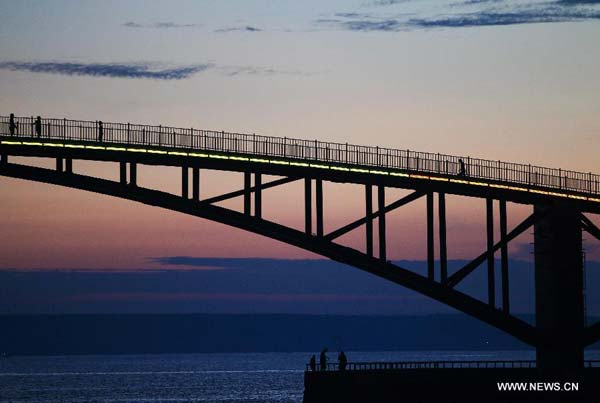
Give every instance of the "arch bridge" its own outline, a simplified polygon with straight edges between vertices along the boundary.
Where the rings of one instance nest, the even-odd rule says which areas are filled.
[[[587,327],[585,322],[582,230],[600,240],[600,229],[585,215],[600,213],[600,175],[520,164],[396,149],[185,128],[104,122],[0,116],[0,175],[68,187],[118,197],[215,221],[284,242],[368,272],[428,296],[508,333],[537,349],[537,367],[552,369],[582,369],[584,348],[600,339],[600,322]],[[447,263],[446,229],[446,195],[459,195],[485,199],[487,248],[460,269],[450,272]],[[426,201],[427,274],[423,275],[388,261],[386,221],[389,213],[423,197]],[[529,324],[510,312],[508,243],[532,227],[534,231],[536,325]],[[332,231],[324,231],[323,181],[364,185],[364,210],[357,219]],[[304,182],[304,231],[262,218],[262,191],[295,181]],[[181,193],[177,195],[138,186],[137,169],[140,164],[181,168]],[[240,190],[204,199],[199,190],[202,170],[238,171],[243,177]],[[76,173],[76,160],[111,161],[119,172],[119,181],[114,181]],[[457,289],[457,285],[483,264],[487,272],[487,301],[482,301]],[[531,215],[513,228],[507,228],[507,201],[533,206]],[[362,249],[351,248],[336,242],[342,235],[358,229],[365,231],[365,243]],[[52,158],[56,163],[54,170],[10,161],[14,156]],[[386,188],[409,189],[411,193],[390,203],[385,202]],[[216,204],[237,197],[243,198],[243,208],[240,212]],[[495,284],[496,263],[494,257],[498,251],[500,255],[500,285]],[[494,215],[498,212],[500,239],[494,239]],[[282,177],[265,183],[263,175]],[[440,259],[436,271],[435,256],[436,248]],[[437,218],[439,231],[433,230]],[[375,233],[378,241],[374,249]]]

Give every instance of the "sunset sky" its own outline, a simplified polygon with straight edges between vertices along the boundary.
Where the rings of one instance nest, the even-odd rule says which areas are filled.
[[[339,1],[257,0],[167,1],[4,1],[0,1],[0,114],[147,123],[354,143],[471,156],[600,173],[598,154],[600,147],[600,1],[551,0],[541,1],[479,0],[363,0]],[[130,269],[174,267],[162,257],[318,258],[310,253],[230,227],[110,197],[0,177],[0,269]],[[450,259],[472,259],[484,249],[484,201],[452,196],[448,202]],[[425,202],[421,200],[392,214],[388,226],[390,259],[425,259]],[[361,217],[364,200],[359,186],[325,184],[326,231]],[[265,192],[265,217],[298,227],[303,224],[300,182]],[[141,167],[139,184],[178,192],[180,173],[175,169]],[[242,187],[242,174],[203,172],[203,192],[206,197]],[[117,165],[75,162],[74,171],[117,179]],[[530,260],[531,238],[527,233],[510,246],[515,259]],[[509,227],[530,214],[530,207],[509,206]],[[343,239],[348,244],[362,247],[362,230]],[[589,240],[590,259],[600,260],[600,249]],[[389,192],[388,202],[407,192]],[[52,162],[30,161],[45,166]],[[240,200],[228,206],[242,206]]]

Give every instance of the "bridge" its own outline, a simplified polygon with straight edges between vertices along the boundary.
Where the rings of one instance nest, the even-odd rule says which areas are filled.
[[[600,175],[530,165],[396,149],[228,132],[122,123],[0,116],[0,175],[90,191],[164,208],[228,225],[281,241],[368,272],[418,292],[465,313],[508,333],[536,349],[537,368],[576,370],[584,367],[583,349],[600,339],[600,322],[587,327],[585,322],[582,230],[600,240],[600,230],[586,215],[600,213]],[[483,199],[486,205],[486,249],[463,267],[453,272],[448,271],[446,229],[446,195],[460,195]],[[421,198],[426,198],[426,219],[427,273],[423,275],[388,261],[386,218],[393,211]],[[510,302],[508,243],[532,227],[534,231],[536,325],[529,324],[511,313]],[[323,181],[364,185],[364,209],[356,220],[329,232],[324,231]],[[304,231],[263,219],[263,191],[296,181],[304,183],[304,221]],[[176,194],[138,186],[137,167],[141,164],[181,168],[181,194]],[[201,176],[211,170],[241,172],[240,190],[206,198],[200,194]],[[120,178],[114,181],[76,173],[77,160],[113,161]],[[487,300],[483,301],[456,289],[458,285],[483,264],[487,273]],[[507,228],[507,201],[532,206],[532,214],[512,229]],[[335,242],[343,235],[358,229],[365,231],[365,245],[359,250]],[[12,161],[12,157],[40,157],[55,160],[55,169],[42,168]],[[385,202],[386,188],[409,189],[411,193],[390,203]],[[237,197],[244,198],[242,211],[221,207],[216,204]],[[496,295],[494,254],[500,251],[500,295]],[[494,216],[497,212],[499,220],[500,239],[494,239]],[[264,182],[264,174],[282,178]],[[439,231],[433,231],[436,217]],[[434,264],[437,248],[439,265]],[[437,215],[433,209],[437,200]]]

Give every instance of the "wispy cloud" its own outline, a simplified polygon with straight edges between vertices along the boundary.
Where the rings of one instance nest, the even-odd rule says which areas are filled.
[[[600,8],[594,6],[600,5],[600,0],[563,0],[545,1],[517,4],[508,2],[504,0],[465,0],[461,2],[450,3],[433,13],[394,14],[389,12],[373,14],[353,12],[342,12],[334,13],[332,18],[316,20],[317,24],[325,24],[351,31],[369,31],[394,32],[418,29],[441,28],[456,28],[544,23],[573,22],[600,19]],[[385,4],[396,4],[395,0],[391,0]],[[465,10],[460,10],[461,7],[469,7],[469,11]],[[480,8],[474,11],[473,7]]]
[[[600,19],[600,11],[586,10],[565,10],[564,8],[550,7],[545,9],[508,12],[479,12],[464,14],[443,18],[421,19],[411,19],[407,22],[407,26],[419,28],[452,28],[486,26],[515,25],[519,24],[550,23],[576,21],[595,19]]]
[[[83,76],[137,79],[170,80],[177,80],[186,79],[198,73],[210,70],[229,76],[248,75],[306,75],[311,73],[294,70],[282,70],[270,67],[252,66],[221,66],[210,63],[196,64],[185,66],[165,68],[158,63],[96,63],[50,62],[28,62],[6,61],[0,63],[0,70],[23,71],[33,73],[44,73],[71,76]]]
[[[413,0],[375,0],[370,4],[377,6],[386,6],[398,4],[407,3]]]
[[[132,64],[114,63],[83,63],[61,62],[20,62],[9,61],[5,62],[0,62],[0,69],[18,71],[23,71],[35,73],[44,73],[57,74],[71,76],[83,76],[106,77],[136,79],[173,80],[179,80],[188,78],[195,74],[212,68],[213,64],[198,64],[186,66],[170,68],[158,68],[151,64],[140,64],[136,63]]]
[[[124,26],[130,28],[154,28],[158,29],[181,28],[189,28],[198,27],[198,24],[184,24],[167,21],[168,22],[157,22],[148,24],[144,24],[132,21],[129,21],[122,24]]]
[[[262,31],[261,29],[256,27],[250,26],[245,26],[241,27],[230,27],[217,29],[213,32],[221,32],[219,33],[230,32],[238,31],[245,32],[258,32]]]
[[[310,75],[311,73],[299,71],[300,70],[284,70],[266,67],[254,66],[221,66],[217,68],[227,76],[248,75]]]

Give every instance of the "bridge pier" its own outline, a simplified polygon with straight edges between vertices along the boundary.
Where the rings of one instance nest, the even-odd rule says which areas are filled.
[[[192,197],[194,201],[200,201],[200,169],[197,167],[193,167],[192,170]]]
[[[434,281],[435,268],[434,233],[434,196],[433,192],[428,192],[426,196],[426,203],[427,225],[427,272],[429,280]]]
[[[72,159],[70,158],[66,158],[65,161],[65,172],[70,174],[73,173],[73,168]]]
[[[379,214],[378,218],[379,230],[378,236],[379,248],[379,259],[383,262],[387,262],[386,251],[386,222],[385,199],[385,187],[381,185],[378,185],[378,210]]]
[[[304,181],[304,185],[305,189],[304,193],[305,195],[305,235],[312,235],[312,185],[311,178],[306,177]]]
[[[365,207],[366,227],[366,253],[368,257],[373,257],[373,220],[372,215],[373,211],[372,194],[372,185],[368,183],[365,187]]]
[[[446,219],[446,212],[445,193],[438,193],[438,198],[439,206],[438,204],[439,226],[439,249],[440,271],[440,283],[445,284],[447,280],[447,242]]]
[[[542,217],[534,224],[536,324],[538,334],[538,344],[536,354],[538,368],[545,370],[557,370],[574,371],[583,368],[584,351],[583,342],[583,333],[585,322],[583,287],[582,225],[579,211],[571,206],[551,205],[536,205],[533,210]]]
[[[189,171],[188,167],[184,166],[182,168],[182,198],[187,199],[189,198]]]
[[[507,234],[507,216],[506,201],[502,199],[499,202],[500,240],[502,241],[501,248],[501,280],[502,302],[502,311],[508,314],[510,312],[509,289],[508,259],[508,243],[506,242]]]
[[[126,185],[127,183],[127,163],[125,162],[119,162],[120,170],[120,182],[122,185]]]
[[[250,214],[251,216],[251,172],[246,171],[248,172],[244,172],[244,197],[243,195],[244,203],[244,214],[249,216]]]
[[[262,177],[261,173],[254,173],[254,184],[255,188],[254,197],[254,217],[261,219],[262,217]]]
[[[322,179],[316,179],[315,193],[316,203],[316,216],[317,236],[321,237],[324,235],[323,214],[323,190]]]
[[[130,179],[129,184],[132,186],[137,186],[137,165],[135,162],[131,162],[130,165]]]
[[[56,171],[61,172],[63,172],[64,168],[63,162],[63,158],[56,158]]]
[[[492,251],[494,247],[494,228],[493,205],[493,199],[487,197],[486,202],[486,216],[487,238],[487,270],[488,292],[488,303],[491,307],[495,307],[495,278],[494,255]]]

